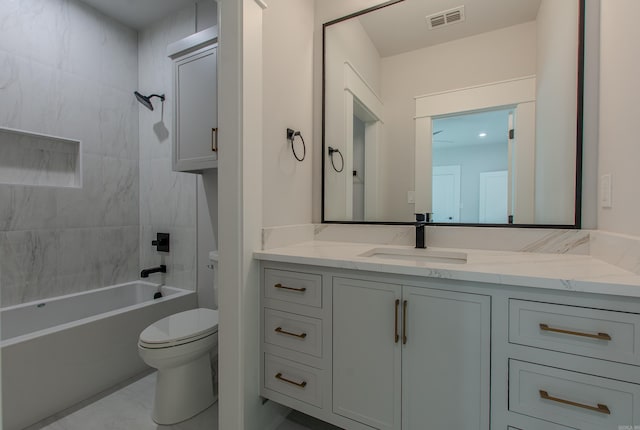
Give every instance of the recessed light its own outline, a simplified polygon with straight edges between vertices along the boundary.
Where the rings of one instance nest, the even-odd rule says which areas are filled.
[[[487,133],[486,132],[482,132],[478,134],[478,137],[483,138],[487,136]]]

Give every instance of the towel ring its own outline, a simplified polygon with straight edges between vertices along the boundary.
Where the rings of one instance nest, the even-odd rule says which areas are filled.
[[[337,172],[339,173],[343,171],[344,169],[344,159],[339,149],[330,147],[328,147],[328,151],[333,169]],[[333,155],[334,153],[338,153],[340,157],[341,161],[341,168],[337,169],[335,165]]]
[[[300,131],[295,131],[292,129],[288,128],[287,131],[287,138],[290,142],[292,151],[294,156],[297,160],[301,162],[305,159],[306,155],[306,145]],[[302,143],[303,149],[303,154],[300,158],[296,152],[294,145],[294,141],[296,136],[299,136]]]

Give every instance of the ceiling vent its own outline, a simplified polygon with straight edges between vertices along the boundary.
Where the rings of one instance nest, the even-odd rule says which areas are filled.
[[[428,23],[429,29],[433,29],[443,27],[457,22],[461,22],[465,20],[464,6],[460,6],[455,8],[434,14],[425,17]]]

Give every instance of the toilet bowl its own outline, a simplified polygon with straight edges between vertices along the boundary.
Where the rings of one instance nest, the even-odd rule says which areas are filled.
[[[140,333],[138,351],[143,361],[150,366],[157,369],[157,380],[152,418],[157,424],[166,425],[174,424],[189,419],[212,405],[218,399],[214,394],[211,367],[211,354],[217,347],[218,311],[209,309],[199,308],[171,315],[152,324]]]

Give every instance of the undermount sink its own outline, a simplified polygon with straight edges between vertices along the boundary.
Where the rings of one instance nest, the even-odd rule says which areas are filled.
[[[426,249],[396,248],[374,248],[358,256],[364,257],[375,258],[390,260],[398,260],[412,262],[428,262],[454,264],[463,264],[467,263],[467,254],[462,252],[443,251]]]

